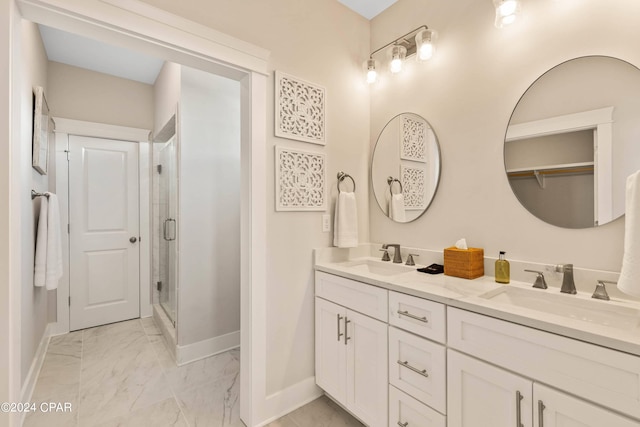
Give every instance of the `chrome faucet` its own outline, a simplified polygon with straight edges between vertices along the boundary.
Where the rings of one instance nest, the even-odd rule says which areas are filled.
[[[563,272],[563,280],[561,290],[562,293],[575,294],[577,293],[574,280],[573,269],[573,264],[564,264],[556,266],[556,271]]]
[[[400,245],[398,244],[382,244],[382,250],[390,248],[388,247],[393,247],[394,249],[393,263],[402,263],[403,261],[401,257],[400,249]]]
[[[606,284],[616,284],[617,282],[605,280],[598,280],[598,283],[594,292],[591,298],[598,299],[607,301],[611,300],[606,290]]]

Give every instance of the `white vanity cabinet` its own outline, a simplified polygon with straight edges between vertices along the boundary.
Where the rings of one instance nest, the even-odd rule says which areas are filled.
[[[330,274],[316,270],[316,382],[328,394],[370,427],[640,427],[640,357],[595,344],[541,330],[543,323],[534,323],[529,327],[437,302]]]
[[[534,409],[534,427],[562,427],[566,426],[577,427],[638,427],[640,422],[632,420],[595,405],[537,383],[533,384]]]
[[[530,427],[637,427],[640,423],[583,400],[566,394],[453,350],[448,350],[448,396],[449,404],[448,427],[511,427],[515,426]]]
[[[448,364],[448,427],[511,427],[515,426],[532,427],[532,381],[452,350],[448,350],[447,358]]]
[[[387,427],[388,409],[388,397],[387,352],[388,344],[386,323],[353,310],[349,305],[354,305],[361,310],[380,316],[386,316],[387,291],[379,288],[322,273],[316,273],[316,383],[341,404],[368,425],[372,427]],[[325,297],[330,297],[334,301],[328,301]]]
[[[425,426],[434,427],[446,425],[446,352],[446,324],[445,305],[393,291],[389,292],[389,426]]]
[[[640,423],[606,409],[610,408],[636,418],[640,412],[640,365],[638,357],[485,316],[453,308],[448,308],[448,427],[510,427],[516,425],[519,413],[522,425],[540,427],[628,427],[640,425]],[[548,385],[576,396],[553,390]]]

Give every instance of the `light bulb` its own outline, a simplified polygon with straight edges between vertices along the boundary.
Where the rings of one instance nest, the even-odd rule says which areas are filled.
[[[377,64],[375,60],[373,58],[369,58],[363,65],[363,67],[366,71],[366,79],[367,83],[371,84],[376,82],[377,80],[377,72],[376,68]]]
[[[390,71],[393,73],[399,73],[401,70],[402,72],[402,60],[398,58],[393,58],[390,64]]]
[[[371,70],[368,70],[367,75],[367,83],[375,83],[377,80],[377,73],[375,69]]]
[[[416,59],[419,61],[425,61],[430,59],[434,55],[435,51],[435,41],[437,38],[437,32],[433,30],[426,29],[417,33],[415,37],[416,42],[417,52]]]
[[[517,17],[520,12],[520,4],[519,0],[494,0],[494,5],[496,9],[495,22],[495,27],[500,28],[509,25],[516,21]]]
[[[394,74],[398,73],[402,70],[404,59],[406,55],[406,49],[404,46],[396,45],[392,47],[391,54],[390,71]]]

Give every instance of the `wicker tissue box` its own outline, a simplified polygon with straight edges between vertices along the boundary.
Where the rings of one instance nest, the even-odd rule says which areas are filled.
[[[455,247],[444,248],[444,274],[446,275],[468,279],[473,279],[484,275],[484,252],[482,248],[477,248],[459,249]]]

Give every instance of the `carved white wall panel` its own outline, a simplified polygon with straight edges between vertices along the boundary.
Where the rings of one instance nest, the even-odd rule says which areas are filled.
[[[302,151],[284,147],[276,146],[275,164],[276,186],[276,211],[325,211],[327,205],[325,191],[326,174],[325,167],[325,155],[322,153]]]
[[[278,71],[275,72],[275,136],[293,139],[322,145],[326,143],[325,137],[326,125],[325,119],[326,101],[326,92],[324,88]]]
[[[427,133],[428,127],[425,121],[403,115],[401,116],[400,131],[400,158],[404,160],[409,160],[421,162],[426,162],[427,158],[427,152],[426,148],[427,144]]]
[[[425,201],[426,180],[427,176],[426,172],[426,168],[422,167],[409,166],[402,164],[400,178],[402,182],[405,206],[405,209],[410,210],[421,210],[425,208],[426,199]]]

